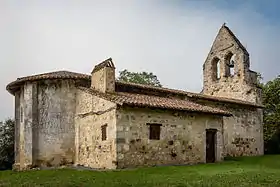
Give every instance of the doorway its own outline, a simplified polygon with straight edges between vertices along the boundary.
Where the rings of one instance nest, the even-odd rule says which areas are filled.
[[[216,161],[216,136],[217,130],[215,129],[207,129],[206,132],[206,163],[212,163]]]

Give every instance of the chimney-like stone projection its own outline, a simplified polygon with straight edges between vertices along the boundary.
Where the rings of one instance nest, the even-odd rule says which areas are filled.
[[[95,66],[91,74],[92,74],[91,83],[91,88],[97,91],[105,93],[106,92],[114,92],[115,90],[115,67],[111,57],[108,59]]]

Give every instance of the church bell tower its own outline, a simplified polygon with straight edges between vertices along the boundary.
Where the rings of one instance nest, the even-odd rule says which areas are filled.
[[[223,97],[247,101],[252,103],[261,104],[261,90],[258,86],[257,81],[257,73],[251,70],[250,69],[250,61],[249,54],[245,47],[241,43],[231,30],[224,24],[223,24],[218,33],[214,41],[210,51],[203,65],[203,94],[208,95],[219,97]]]

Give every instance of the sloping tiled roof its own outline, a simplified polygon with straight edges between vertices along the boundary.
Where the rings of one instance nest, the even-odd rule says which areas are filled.
[[[45,73],[34,75],[19,78],[16,80],[22,81],[20,80],[28,81],[26,80],[31,80],[46,79],[50,79],[65,78],[76,79],[80,79],[85,78],[83,79],[88,79],[92,76],[85,74],[79,73],[67,71],[57,71],[53,72]]]
[[[194,98],[207,100],[214,101],[231,103],[235,104],[239,104],[257,107],[264,107],[261,105],[257,105],[257,104],[241,100],[233,99],[229,98],[212,96],[206,95],[199,93],[194,93],[181,90],[171,89],[162,87],[158,87],[140,84],[122,82],[120,81],[116,81],[116,85],[123,86],[140,88],[141,89],[148,90],[152,90],[157,92],[168,93],[177,94],[186,96]],[[23,84],[27,81],[34,81],[50,79],[68,79],[85,80],[90,81],[91,79],[91,75],[78,73],[67,71],[55,71],[57,72],[53,72],[35,75],[19,78],[15,81],[14,81],[7,85],[6,89],[11,93],[14,93],[13,89]]]
[[[97,71],[105,67],[110,67],[115,69],[114,62],[113,64],[112,58],[109,58],[105,60],[99,64],[95,66],[92,72],[92,73]]]
[[[154,90],[160,92],[164,92],[178,94],[184,95],[190,97],[199,99],[203,99],[213,101],[218,101],[231,103],[236,104],[240,104],[252,106],[258,107],[262,107],[264,106],[260,105],[246,101],[236,99],[221,97],[206,95],[201,93],[197,93],[189,92],[181,90],[171,89],[162,87],[158,87],[147,85],[131,83],[121,82],[119,80],[118,84],[120,85],[124,85],[129,86],[136,87],[144,89],[149,89]]]
[[[52,79],[81,79],[90,80],[91,78],[91,76],[86,74],[77,73],[68,71],[55,71],[57,72],[52,72],[40,74],[29,76],[18,78],[17,80],[10,83],[6,86],[6,89],[10,92],[12,92],[13,87],[15,87],[19,85],[24,84],[24,82],[31,81],[43,80]]]
[[[196,112],[200,112],[212,114],[223,115],[228,116],[232,115],[230,112],[221,110],[217,108],[212,107],[203,105],[186,100],[169,98],[165,97],[153,96],[141,94],[128,93],[124,92],[105,93],[101,93],[89,88],[80,87],[79,90],[80,89],[86,92],[114,102],[120,105],[126,105],[142,107],[159,108],[164,109],[168,109],[184,111]]]

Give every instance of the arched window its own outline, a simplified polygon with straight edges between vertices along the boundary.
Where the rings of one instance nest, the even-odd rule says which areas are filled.
[[[230,76],[234,76],[235,74],[235,57],[236,55],[230,52],[230,53],[227,54],[225,58],[225,72],[226,70],[225,74],[227,77]]]
[[[212,76],[213,80],[219,80],[221,77],[220,69],[221,63],[219,58],[215,57],[212,61],[212,68],[213,66],[212,71],[213,69]]]

